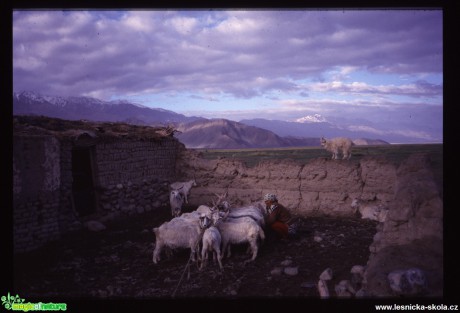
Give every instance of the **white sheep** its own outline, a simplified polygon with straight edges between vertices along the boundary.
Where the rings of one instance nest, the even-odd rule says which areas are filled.
[[[171,184],[170,187],[171,189],[180,190],[180,192],[184,198],[186,203],[188,204],[188,196],[192,187],[197,186],[195,179],[192,180],[184,182],[176,182]]]
[[[153,232],[155,233],[156,240],[152,260],[156,265],[160,259],[160,257],[163,247],[168,247],[172,249],[181,248],[191,248],[190,259],[195,262],[195,257],[199,258],[198,250],[204,229],[210,226],[211,222],[206,216],[201,216],[198,220],[179,217],[175,217],[170,221],[164,223],[158,227],[153,228]]]
[[[343,159],[350,159],[351,155],[351,147],[354,145],[352,141],[348,138],[341,137],[330,139],[326,139],[323,137],[321,137],[321,146],[327,150],[327,151],[332,152],[332,159],[338,159],[338,155],[340,151],[341,151],[343,155]]]
[[[180,192],[180,190],[171,190],[170,195],[170,203],[171,213],[173,217],[176,217],[180,215],[181,213],[183,202],[184,200]]]
[[[190,212],[183,213],[179,216],[182,218],[193,219],[197,220],[204,214],[208,216],[209,218],[209,214],[202,213],[197,211],[194,211]]]
[[[265,228],[265,220],[264,215],[260,208],[258,206],[254,205],[250,205],[248,206],[236,208],[231,208],[229,213],[228,218],[232,218],[235,219],[243,217],[247,217],[251,218],[258,223],[260,227]]]
[[[213,254],[214,263],[217,259],[221,271],[223,268],[221,260],[222,260],[222,255],[220,247],[221,247],[222,239],[220,232],[215,226],[211,226],[206,229],[203,235],[202,242],[202,248],[201,257],[202,261],[201,268],[204,268],[208,260],[208,253],[210,250]]]
[[[366,204],[362,199],[356,198],[352,201],[351,206],[355,211],[360,213],[362,219],[368,219],[377,221],[382,223],[386,221],[387,216],[388,212],[388,208],[381,204]]]
[[[248,216],[244,216],[230,217],[230,215],[228,215],[225,220],[228,222],[239,223],[257,223],[262,231],[259,234],[257,242],[258,246],[262,245],[264,243],[265,237],[264,228],[259,224],[260,223],[253,218],[255,217]],[[229,244],[226,249],[226,251],[222,249],[223,253],[227,251],[227,257],[230,257],[231,253],[231,245]],[[253,249],[252,248],[249,244],[246,253],[249,254],[251,253]]]
[[[249,243],[252,253],[252,257],[244,263],[252,261],[256,258],[258,251],[258,240],[264,241],[265,237],[263,229],[252,218],[244,217],[240,219],[226,219],[216,225],[216,226],[220,232],[222,239],[222,254],[223,256],[227,250],[227,257],[230,257],[230,249],[226,250],[229,244],[236,244]]]

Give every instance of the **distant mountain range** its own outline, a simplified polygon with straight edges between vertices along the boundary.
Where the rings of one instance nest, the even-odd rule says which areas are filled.
[[[79,120],[83,119],[104,122],[123,122],[138,125],[149,125],[153,126],[166,125],[174,125],[180,132],[175,136],[189,148],[229,149],[234,148],[264,148],[306,146],[320,146],[320,136],[328,138],[339,136],[346,136],[352,138],[356,144],[389,144],[385,141],[372,138],[372,134],[364,132],[353,132],[342,129],[329,122],[325,118],[318,114],[301,118],[294,122],[258,119],[244,120],[237,122],[224,119],[207,119],[200,117],[190,117],[167,110],[158,108],[151,108],[125,101],[102,101],[98,99],[87,97],[64,97],[46,96],[33,92],[13,93],[13,115],[40,115],[70,120]]]
[[[272,131],[280,136],[311,137],[323,137],[327,138],[340,137],[348,137],[352,139],[374,138],[377,139],[374,132],[363,130],[351,130],[342,124],[338,124],[327,120],[319,114],[314,114],[316,115],[300,118],[293,122],[277,120],[257,119],[244,119],[239,121],[240,123],[261,128]],[[408,136],[393,134],[385,134],[384,142],[397,142],[402,143],[419,142],[421,141]]]
[[[159,108],[149,108],[138,104],[134,104],[127,101],[102,101],[98,99],[87,97],[66,97],[44,96],[34,92],[13,93],[13,114],[18,115],[34,114],[70,120],[76,120],[85,119],[93,121],[101,121],[124,122],[140,125],[159,125],[183,123],[203,119],[198,117],[189,117],[167,110]]]

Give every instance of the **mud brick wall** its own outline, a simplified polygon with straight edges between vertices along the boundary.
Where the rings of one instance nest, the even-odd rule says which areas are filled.
[[[88,148],[92,151],[92,172],[94,184],[96,211],[90,217],[80,215],[75,208],[75,196],[72,190],[73,182],[72,163],[73,151],[79,143],[71,138],[57,138],[51,135],[14,135],[13,144],[13,219],[14,249],[15,253],[26,252],[40,247],[48,242],[59,238],[64,233],[81,228],[85,219],[95,217],[99,218],[109,215],[114,216],[138,214],[167,204],[169,193],[169,183],[175,180],[176,156],[184,146],[175,138],[164,138],[160,140],[144,140],[132,141],[115,138],[106,143],[95,139]]]
[[[167,205],[169,197],[169,183],[175,180],[175,168],[177,155],[182,146],[175,138],[166,138],[162,141],[143,141],[133,142],[123,141],[101,144],[96,147],[96,158],[98,177],[97,188],[99,200],[99,208],[101,212],[110,213],[136,214],[151,210],[162,205]]]
[[[61,157],[60,144],[58,140],[51,136],[15,136],[13,143],[13,203],[14,207],[13,216],[14,244],[15,250],[23,251],[32,249],[59,237],[59,220],[61,173],[60,161]]]

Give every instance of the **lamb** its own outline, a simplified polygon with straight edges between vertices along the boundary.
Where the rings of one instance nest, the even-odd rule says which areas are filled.
[[[184,198],[186,203],[188,204],[188,196],[192,187],[195,186],[197,186],[195,179],[185,182],[176,182],[171,184],[170,187],[171,189],[176,190],[180,190],[180,192]]]
[[[158,227],[153,228],[153,232],[155,233],[156,241],[152,259],[153,263],[158,264],[163,247],[168,247],[172,249],[179,248],[190,248],[191,250],[190,257],[192,261],[196,261],[195,257],[199,258],[199,254],[197,254],[197,248],[201,239],[202,234],[205,229],[210,226],[211,222],[210,219],[203,215],[197,220],[178,217],[173,218],[171,221],[164,223]]]
[[[381,204],[366,204],[363,200],[356,198],[352,201],[351,207],[353,208],[360,213],[362,219],[368,219],[377,221],[382,223],[386,221],[387,216],[388,212],[388,208]]]
[[[321,137],[321,146],[325,148],[328,151],[332,152],[332,159],[338,159],[338,155],[340,151],[342,151],[343,157],[342,159],[350,159],[351,155],[351,147],[354,145],[352,141],[348,138],[341,137],[330,139],[328,140],[323,137]]]
[[[178,217],[181,213],[183,202],[184,200],[180,192],[180,190],[172,190],[170,193],[170,203],[171,213],[173,217]]]
[[[207,262],[208,258],[208,251],[212,251],[213,255],[213,259],[215,262],[217,258],[220,269],[222,270],[223,268],[221,260],[222,260],[222,256],[220,248],[222,239],[220,232],[215,226],[211,226],[206,229],[203,235],[202,242],[202,250],[201,255],[202,263],[200,268],[204,268]]]

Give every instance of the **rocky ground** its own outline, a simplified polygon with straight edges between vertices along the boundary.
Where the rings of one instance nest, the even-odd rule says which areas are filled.
[[[224,270],[220,272],[217,265],[211,262],[201,271],[194,262],[188,265],[189,252],[184,250],[175,251],[171,257],[162,254],[162,260],[156,265],[151,262],[154,243],[152,228],[169,219],[169,210],[165,208],[160,214],[151,212],[107,224],[107,229],[96,233],[84,230],[72,234],[37,251],[15,256],[14,280],[15,288],[23,298],[57,297],[74,298],[78,297],[103,299],[122,298],[168,298],[173,296],[177,298],[202,297],[222,298],[281,297],[320,297],[316,286],[319,276],[327,267],[333,270],[333,279],[327,283],[333,297],[335,284],[344,279],[350,279],[350,269],[355,265],[365,265],[369,256],[369,246],[376,231],[376,222],[354,218],[310,217],[297,219],[301,235],[286,242],[267,240],[260,249],[256,261],[243,265],[248,256],[245,252],[246,247],[236,246],[231,257],[223,260]]]

